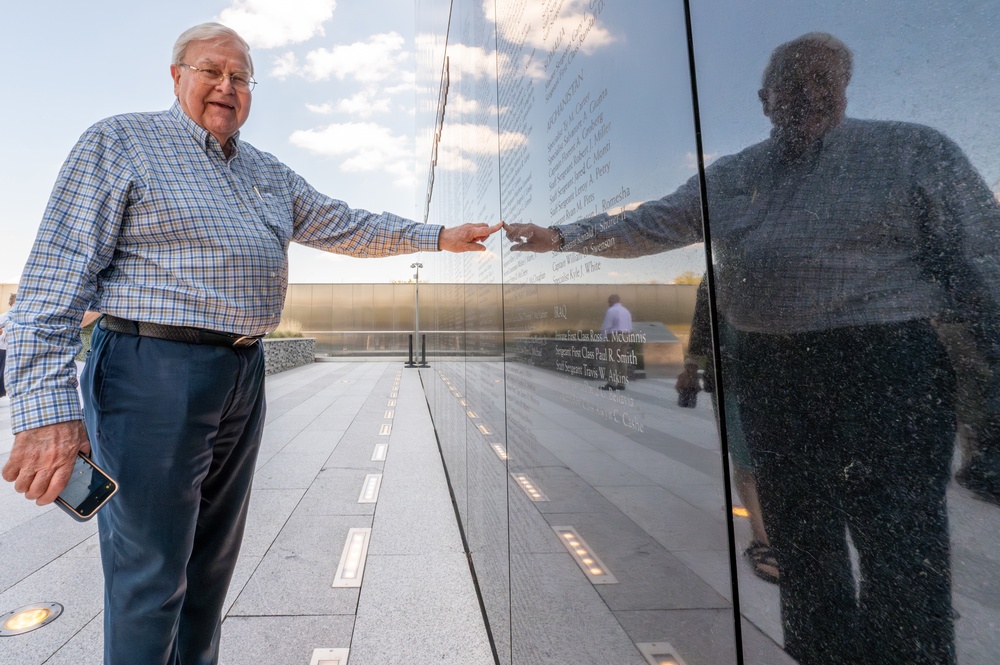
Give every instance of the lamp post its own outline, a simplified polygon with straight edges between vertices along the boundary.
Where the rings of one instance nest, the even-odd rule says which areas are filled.
[[[418,366],[416,359],[419,353],[420,344],[419,327],[419,269],[423,267],[422,263],[416,262],[409,267],[416,269],[414,276],[415,282],[415,313],[414,336],[414,366]]]
[[[412,263],[410,267],[416,269],[414,277],[416,281],[415,296],[415,344],[419,338],[419,269],[423,267],[421,263]]]

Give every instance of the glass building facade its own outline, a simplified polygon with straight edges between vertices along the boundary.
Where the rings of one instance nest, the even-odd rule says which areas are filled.
[[[418,0],[418,177],[427,183],[423,214],[429,223],[508,222],[512,232],[492,237],[484,253],[430,257],[424,269],[434,288],[421,286],[421,327],[427,330],[431,367],[420,370],[498,662],[567,664],[994,663],[1000,651],[1000,529],[996,392],[991,365],[996,352],[997,209],[1000,46],[996,39],[1000,8],[995,2],[726,0]],[[412,318],[412,284],[396,294],[356,293],[357,307],[332,309],[365,321],[324,321],[318,330],[379,330]],[[334,298],[313,285],[310,308]]]

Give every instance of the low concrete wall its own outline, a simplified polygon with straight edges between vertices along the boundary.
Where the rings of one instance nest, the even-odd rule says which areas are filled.
[[[278,338],[262,340],[265,357],[266,374],[270,375],[301,366],[313,363],[315,359],[315,338]]]

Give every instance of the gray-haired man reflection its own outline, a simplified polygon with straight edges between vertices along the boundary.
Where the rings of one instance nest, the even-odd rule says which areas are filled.
[[[920,125],[844,118],[853,56],[840,39],[814,32],[775,48],[765,72],[759,98],[773,128],[769,139],[715,162],[705,173],[721,315],[735,328],[733,348],[725,353],[739,406],[771,541],[778,558],[785,649],[803,664],[864,663],[949,664],[955,662],[949,542],[945,495],[954,440],[953,372],[930,323],[951,299],[992,319],[978,328],[981,345],[995,354],[992,298],[983,284],[999,284],[1000,207],[960,149],[940,133]],[[701,191],[696,177],[672,194],[612,217],[603,215],[560,227],[508,224],[507,235],[521,251],[559,250],[627,257],[659,252],[702,240]],[[859,554],[860,579],[854,580],[847,535]]]

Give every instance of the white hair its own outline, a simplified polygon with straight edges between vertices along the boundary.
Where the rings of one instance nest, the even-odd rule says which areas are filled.
[[[191,42],[206,41],[213,42],[234,41],[245,50],[250,69],[250,74],[253,75],[253,62],[250,53],[250,46],[237,32],[230,28],[221,24],[213,22],[207,22],[195,26],[182,33],[174,44],[172,56],[172,64],[179,65],[183,60],[187,49]]]

